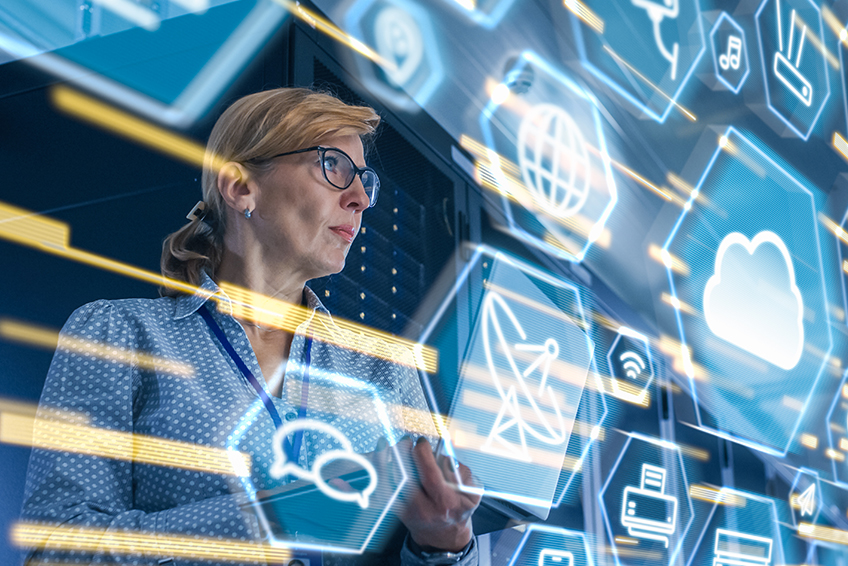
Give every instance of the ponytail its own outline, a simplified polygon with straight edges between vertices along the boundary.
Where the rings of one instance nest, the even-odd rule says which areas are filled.
[[[206,218],[194,217],[189,223],[170,235],[164,240],[160,266],[162,274],[166,277],[189,283],[196,286],[200,285],[202,271],[207,271],[213,278],[223,256],[223,222],[210,218],[211,214],[207,214]],[[177,296],[179,291],[164,286],[160,291],[161,296]]]

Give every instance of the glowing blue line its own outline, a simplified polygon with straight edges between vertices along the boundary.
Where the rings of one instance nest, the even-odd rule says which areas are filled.
[[[723,494],[728,494],[742,498],[770,505],[774,525],[778,525],[779,521],[775,503],[773,499],[730,488],[722,487],[720,491]],[[693,547],[693,550],[685,566],[693,566],[693,562],[707,532],[715,513],[719,506],[718,502],[714,504],[704,524],[704,527]],[[782,538],[778,529],[772,528],[772,538],[775,550],[775,556],[771,562],[774,564],[785,564],[783,553]]]
[[[618,201],[617,187],[612,171],[611,163],[602,126],[598,100],[589,92],[582,88],[564,74],[534,52],[529,50],[522,53],[513,68],[518,67],[523,60],[542,69],[555,80],[560,82],[577,97],[588,102],[591,109],[600,156],[605,173],[605,179],[610,195],[610,199],[599,218],[594,222],[581,250],[574,254],[544,242],[541,238],[530,233],[516,223],[508,197],[502,194],[503,210],[514,236],[521,240],[558,258],[579,263],[583,260],[594,242],[590,237],[595,234],[599,235]],[[479,121],[491,163],[495,163],[500,159],[494,150],[495,144],[491,128],[494,112],[501,106],[490,99],[481,113]],[[501,167],[494,166],[492,172],[500,187],[508,187],[509,184]]]
[[[631,443],[634,439],[646,442],[656,446],[661,449],[669,449],[675,452],[678,459],[677,463],[683,484],[683,489],[689,509],[689,519],[684,529],[675,538],[675,548],[670,554],[668,564],[674,563],[683,547],[686,537],[695,517],[695,513],[689,492],[689,486],[685,469],[679,447],[672,443],[634,432],[627,432],[628,438],[609,474],[605,483],[598,495],[600,506],[617,565],[621,565],[614,533],[609,520],[610,514],[606,507],[603,497],[610,485]]]
[[[516,563],[531,534],[535,531],[561,535],[566,538],[579,539],[582,544],[584,554],[587,566],[595,566],[592,557],[586,538],[585,533],[542,524],[533,523],[528,525],[524,535],[515,551],[511,560],[507,566],[516,566]]]
[[[815,116],[809,125],[805,135],[788,119],[782,115],[782,113],[772,106],[767,71],[768,65],[765,59],[765,54],[760,23],[760,16],[769,0],[764,0],[755,14],[755,21],[758,40],[759,42],[765,93],[768,107],[772,112],[776,116],[788,127],[803,140],[806,141],[812,132],[831,94],[829,80],[829,74],[826,61],[823,56],[821,62],[824,70],[825,84],[827,93],[821,101],[819,108]],[[824,41],[823,25],[819,8],[811,2],[811,6],[818,12],[819,36]]]
[[[713,54],[713,61],[716,77],[732,92],[736,95],[740,91],[750,73],[750,64],[748,56],[748,48],[745,33],[743,28],[725,12],[722,13],[714,25],[710,33],[710,43]],[[723,20],[727,20],[734,28],[738,30],[742,38],[743,49],[742,49],[745,60],[746,70],[736,87],[730,84],[720,72],[718,65],[718,54],[716,53],[715,36]]]
[[[829,313],[825,305],[824,313],[828,338],[828,346],[813,383],[793,428],[782,451],[708,426],[703,424],[694,375],[689,367],[686,368],[699,427],[706,432],[725,439],[777,457],[785,457],[797,433],[813,394],[820,381],[827,358],[833,350],[833,339]],[[775,168],[810,197],[811,206],[814,220],[812,225],[817,226],[815,219],[815,202],[813,193],[804,185],[755,144],[731,126],[723,136],[728,139],[733,136],[751,148],[768,164]],[[662,249],[665,253],[676,236],[677,232],[692,206],[715,162],[723,150],[718,146],[701,176],[695,189],[690,197]],[[817,229],[815,239],[819,263],[819,273],[822,293],[826,305],[826,285],[820,240]],[[684,354],[687,350],[685,333],[680,309],[675,306],[675,314]],[[674,283],[673,270],[666,266],[672,297],[678,299]]]
[[[576,38],[576,42],[582,65],[599,79],[647,115],[661,124],[665,122],[674,106],[677,102],[701,58],[706,51],[705,38],[700,8],[698,2],[694,2],[697,23],[701,40],[701,49],[692,61],[686,74],[681,80],[662,114],[658,114],[635,96],[625,89],[594,64],[590,62],[586,53],[585,40],[582,27],[579,20],[575,15],[571,14],[572,25]]]

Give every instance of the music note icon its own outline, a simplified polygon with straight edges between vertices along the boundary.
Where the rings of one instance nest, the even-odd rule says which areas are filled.
[[[734,70],[738,70],[740,66],[742,43],[741,39],[737,36],[733,35],[729,36],[727,53],[719,56],[719,64],[723,70],[733,69]]]

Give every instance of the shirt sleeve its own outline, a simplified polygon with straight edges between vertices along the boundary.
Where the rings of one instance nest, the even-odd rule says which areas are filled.
[[[245,495],[229,493],[162,511],[147,513],[134,507],[133,461],[131,457],[105,458],[100,443],[76,442],[69,432],[63,446],[68,446],[68,451],[34,448],[28,469],[22,514],[22,525],[38,525],[43,537],[28,550],[24,564],[53,563],[64,560],[87,564],[181,565],[210,563],[172,557],[173,547],[156,542],[182,537],[217,538],[247,542],[256,540],[259,531],[254,518],[239,508]],[[66,436],[62,431],[78,427],[104,429],[104,437],[131,438],[136,411],[140,405],[141,374],[130,360],[108,353],[134,351],[138,341],[132,326],[118,308],[108,301],[97,301],[75,311],[64,327],[45,382],[34,429],[35,446],[39,434]],[[132,442],[119,443],[115,450],[132,450]]]

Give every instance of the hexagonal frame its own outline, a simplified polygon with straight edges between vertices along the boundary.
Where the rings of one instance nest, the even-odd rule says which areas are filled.
[[[783,542],[779,530],[780,523],[778,519],[776,504],[773,499],[730,488],[722,487],[716,497],[712,508],[704,523],[703,529],[694,545],[686,566],[693,566],[693,562],[699,549],[704,542],[704,536],[710,528],[711,523],[717,509],[721,506],[726,506],[725,502],[733,497],[740,497],[744,499],[756,501],[762,503],[768,504],[771,510],[772,520],[772,528],[776,531],[772,543],[778,552],[772,552],[772,557],[771,564],[784,564]],[[708,544],[712,547],[713,542],[709,540]]]
[[[690,513],[689,519],[686,525],[677,537],[677,542],[674,550],[670,551],[668,565],[672,564],[677,559],[695,516],[695,511],[689,493],[689,486],[680,449],[676,444],[637,433],[631,432],[616,461],[609,473],[606,481],[598,494],[598,498],[606,529],[617,565],[622,565],[618,552],[615,535],[612,529],[608,512],[604,500],[604,496],[614,477],[626,453],[634,439],[643,442],[655,445],[660,450],[673,450],[677,456],[687,502]]]
[[[551,276],[520,260],[485,244],[479,244],[475,246],[474,252],[448,293],[443,300],[432,319],[422,333],[419,342],[426,343],[434,331],[438,323],[456,296],[466,283],[474,266],[481,262],[483,257],[501,258],[540,278],[550,280]],[[600,426],[606,418],[608,410],[603,388],[596,366],[594,353],[590,357],[589,373],[594,376],[595,382],[603,408],[597,422],[592,424],[591,436],[584,446],[577,465],[571,471],[559,497],[554,496],[551,507],[555,508],[561,503],[569,489],[576,474],[598,437],[600,432]],[[433,414],[446,414],[439,406],[438,398],[428,377],[422,371],[422,382],[432,410]],[[585,329],[589,327],[583,306],[583,300],[579,288],[566,281],[556,281],[557,285],[570,287],[575,294],[581,322]],[[440,431],[444,440],[443,447],[445,453],[456,465],[456,457],[450,442],[446,437],[446,431]],[[462,479],[459,475],[458,468],[454,467],[458,486],[463,491]],[[470,492],[479,494],[482,490],[475,486]],[[590,340],[587,332],[587,340]]]
[[[519,57],[515,67],[522,61],[542,69],[552,78],[562,84],[576,96],[586,101],[591,109],[606,179],[610,195],[610,199],[599,218],[595,221],[581,250],[573,255],[562,249],[545,242],[538,237],[529,233],[516,222],[511,210],[512,204],[508,196],[502,195],[503,207],[511,233],[519,239],[554,256],[570,261],[581,262],[594,242],[600,237],[612,211],[618,202],[617,187],[613,175],[599,110],[599,103],[593,94],[583,89],[532,51],[525,51]],[[479,119],[486,144],[491,149],[495,146],[489,122],[492,116],[501,104],[490,98]]]
[[[828,441],[828,445],[831,450],[845,452],[840,446],[834,444],[833,432],[830,426],[833,418],[833,414],[840,400],[843,396],[843,392],[848,385],[848,370],[845,371],[841,380],[835,396],[826,415],[826,427]],[[846,475],[839,472],[838,464],[835,458],[831,458],[834,481],[839,486],[844,489],[848,489],[848,478],[840,479]],[[841,428],[848,428],[848,427],[840,427]]]
[[[511,559],[508,566],[515,566],[520,556],[521,552],[525,546],[533,532],[543,532],[562,536],[566,538],[578,539],[582,542],[583,550],[585,554],[587,566],[594,566],[593,558],[586,538],[585,533],[547,525],[535,523],[531,523],[526,526],[524,534]]]
[[[2,47],[11,53],[27,58],[27,63],[41,70],[66,80],[70,83],[103,97],[157,122],[176,127],[187,127],[202,115],[233,80],[289,15],[288,10],[273,2],[260,4],[248,13],[247,23],[240,24],[181,92],[179,96],[170,104],[158,100],[118,81],[91,70],[80,64],[53,53],[43,53],[33,58],[33,47],[24,44],[4,42]]]
[[[844,320],[845,324],[848,325],[848,281],[846,281],[848,274],[843,267],[844,263],[848,258],[843,253],[843,247],[848,248],[848,243],[844,242],[841,238],[836,237],[836,246],[840,272],[840,279],[843,301],[843,308],[845,313]],[[848,234],[848,211],[847,209],[839,226]],[[843,52],[840,49],[840,54]]]
[[[410,112],[416,111],[425,105],[443,82],[445,74],[441,56],[438,50],[439,46],[429,14],[420,6],[407,0],[359,0],[348,9],[345,16],[345,29],[357,40],[368,46],[364,36],[364,29],[361,25],[363,18],[375,4],[380,3],[396,7],[408,13],[418,25],[422,36],[423,55],[430,67],[430,76],[413,92],[409,92],[404,86],[398,87],[414,101],[402,105],[397,98],[397,91],[375,74],[375,63],[368,59],[357,57],[356,63],[360,70],[359,76],[367,86],[388,104]]]
[[[651,349],[647,337],[627,327],[622,326],[618,329],[617,334],[607,354],[607,360],[610,371],[613,391],[613,396],[631,402],[639,404],[643,404],[648,393],[648,389],[655,378],[655,368]],[[650,371],[650,376],[647,380],[643,389],[638,395],[622,390],[619,385],[620,378],[616,373],[617,364],[613,363],[612,355],[623,335],[631,339],[643,343],[645,354],[647,358],[647,367]]]
[[[699,428],[714,435],[778,457],[784,457],[787,453],[802,421],[813,392],[820,380],[829,356],[833,348],[833,339],[829,311],[824,313],[827,323],[829,345],[822,359],[819,369],[806,397],[803,410],[799,414],[791,433],[787,437],[786,444],[782,450],[777,450],[714,428],[703,425],[694,374],[689,356],[681,315],[681,305],[675,288],[671,257],[668,249],[683,221],[698,197],[702,186],[723,148],[719,144],[701,176],[697,184],[662,248],[662,253],[669,281],[676,321],[681,338],[683,362],[690,382],[690,386]],[[816,226],[814,199],[811,191],[776,162],[754,143],[731,126],[720,139],[727,140],[733,133],[755,150],[764,160],[773,165],[806,193],[810,196],[814,222]],[[824,302],[827,305],[827,287],[825,282],[820,240],[816,232],[816,241]]]
[[[457,10],[476,24],[485,29],[492,29],[500,23],[515,3],[516,0],[499,0],[493,10],[489,13],[485,13],[476,8],[467,8],[460,2],[456,0],[443,0],[444,2]]]
[[[824,69],[824,74],[827,93],[821,101],[820,106],[808,128],[805,135],[775,108],[771,102],[771,95],[768,86],[769,84],[767,70],[770,66],[766,63],[763,45],[762,33],[760,23],[760,16],[766,6],[771,0],[763,0],[761,4],[754,15],[754,19],[758,40],[758,44],[762,66],[765,96],[768,108],[779,119],[793,132],[805,141],[808,140],[831,94],[831,90],[829,80],[829,72],[826,59],[822,56],[821,62]],[[818,30],[820,38],[825,38],[824,29],[821,14],[821,10],[812,0],[808,0],[811,6],[818,14]]]
[[[303,543],[274,538],[273,531],[261,507],[255,506],[257,518],[268,536],[269,544],[274,547],[313,550],[352,554],[362,554],[367,549],[368,545],[411,476],[404,467],[402,458],[395,444],[386,449],[394,452],[391,464],[396,462],[402,478],[393,492],[384,508],[359,548],[351,548],[330,544]],[[233,432],[227,437],[226,446],[235,469],[242,469],[244,464],[239,455],[237,444],[258,416],[266,412],[262,400],[257,399],[247,411]],[[386,433],[386,439],[395,438],[390,418],[375,386],[358,380],[337,375],[334,379],[343,381],[344,385],[365,391],[373,397],[376,417]],[[245,492],[252,503],[257,503],[257,491],[252,483],[249,475],[240,475],[239,480]]]
[[[716,76],[730,91],[737,95],[750,73],[750,64],[748,54],[748,49],[745,31],[733,18],[723,11],[715,23],[710,33],[710,44],[713,56],[714,67]],[[746,69],[739,81],[738,85],[734,87],[720,72],[718,60],[719,56],[716,51],[715,36],[724,20],[739,32],[742,38],[744,61]]]
[[[661,114],[649,108],[641,101],[621,86],[601,69],[589,61],[584,42],[582,23],[577,16],[572,14],[572,25],[576,38],[576,42],[581,63],[587,70],[649,117],[661,124],[665,122],[678,100],[683,90],[688,83],[696,67],[706,51],[706,41],[703,27],[702,16],[699,2],[695,0],[695,7],[697,14],[696,22],[698,26],[701,39],[701,47],[698,53],[692,61],[686,73],[678,85],[673,95],[669,96],[669,102]]]

